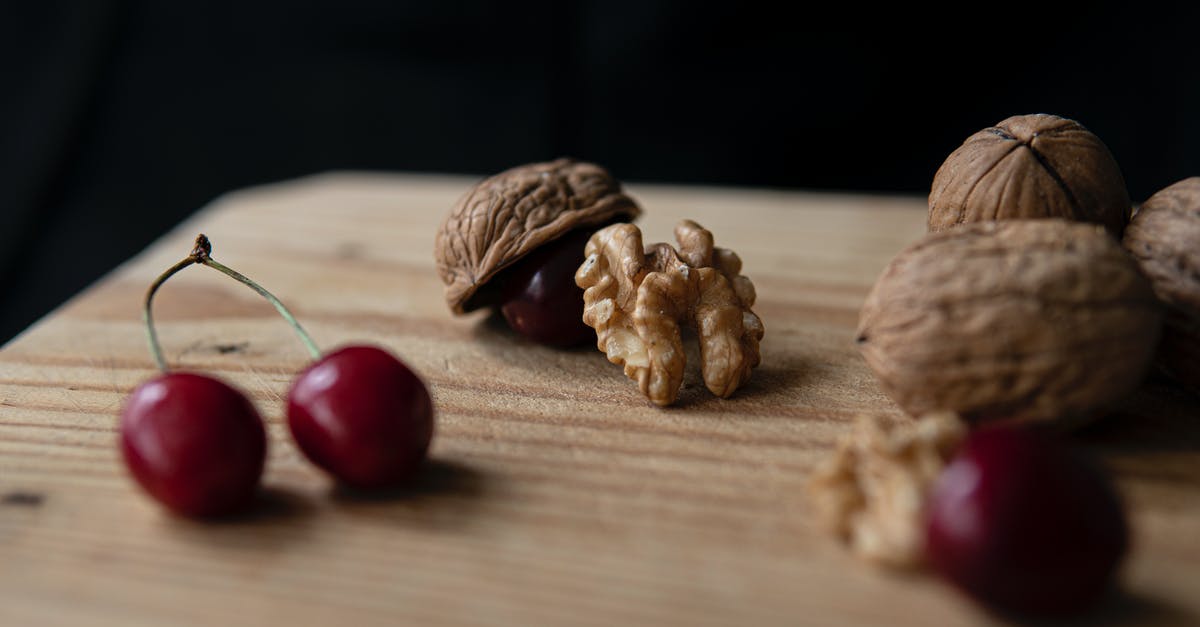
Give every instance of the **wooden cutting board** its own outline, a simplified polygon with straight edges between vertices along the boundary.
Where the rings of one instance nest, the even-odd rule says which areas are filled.
[[[887,260],[925,230],[922,199],[634,185],[629,188],[648,211],[642,223],[649,241],[668,240],[676,220],[693,217],[744,258],[766,328],[762,366],[732,400],[713,399],[692,372],[677,408],[651,407],[616,367],[595,350],[558,351],[523,343],[486,315],[451,318],[430,256],[435,227],[473,180],[449,177],[335,174],[238,192],[220,199],[0,350],[0,625],[296,625],[324,623],[577,625],[974,624],[995,621],[933,578],[879,572],[857,562],[815,529],[803,489],[807,474],[858,413],[899,415],[854,350],[852,335],[861,301]],[[247,289],[206,268],[191,267],[167,284],[156,301],[160,335],[173,366],[217,373],[248,391],[268,420],[271,439],[265,494],[253,515],[207,525],[167,516],[131,484],[115,449],[116,416],[127,392],[154,372],[139,319],[141,293],[157,273],[185,255],[201,230],[213,238],[214,257],[260,280],[288,303],[324,347],[363,341],[385,345],[413,365],[429,383],[439,414],[431,465],[411,491],[368,498],[339,492],[297,454],[281,421],[281,396],[306,359],[303,349],[268,305]],[[1123,574],[1124,590],[1092,618],[1152,624],[1200,622],[1200,403],[1161,381],[1151,381],[1118,412],[1075,436],[1112,467],[1130,507],[1136,545]]]

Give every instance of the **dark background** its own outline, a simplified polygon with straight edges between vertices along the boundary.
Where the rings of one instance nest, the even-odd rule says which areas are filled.
[[[1104,139],[1121,164],[1134,200],[1200,170],[1200,48],[1198,3],[1156,4],[1081,3],[938,8],[842,3],[821,7],[754,2],[712,4],[663,0],[517,3],[295,0],[289,2],[55,0],[0,4],[0,338],[5,340],[225,190],[333,169],[407,170],[485,174],[526,162],[567,154],[606,165],[621,179],[925,194],[939,162],[970,133],[1015,113],[1051,112],[1078,119]]]

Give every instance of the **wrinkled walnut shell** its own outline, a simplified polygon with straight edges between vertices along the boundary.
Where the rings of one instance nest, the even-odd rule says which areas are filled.
[[[1124,245],[1138,262],[1143,272],[1149,279],[1157,296],[1170,307],[1165,321],[1164,334],[1156,360],[1159,366],[1171,376],[1196,390],[1200,390],[1200,177],[1193,177],[1174,184],[1158,192],[1144,203],[1131,222],[1125,234]]]
[[[638,382],[641,392],[656,405],[667,406],[675,401],[682,382],[686,358],[680,331],[682,325],[694,328],[699,338],[702,376],[709,391],[725,399],[750,378],[751,370],[760,363],[759,344],[764,332],[762,322],[751,310],[757,294],[750,280],[741,274],[742,260],[731,250],[714,247],[712,234],[691,220],[684,220],[675,228],[678,250],[664,243],[644,247],[640,230],[631,224],[615,224],[593,234],[585,249],[586,258],[574,277],[578,286],[585,289],[583,321],[597,331],[597,346],[612,362],[623,366],[626,376]]]
[[[461,198],[444,221],[436,236],[434,255],[438,272],[445,285],[445,298],[452,311],[459,315],[494,303],[494,290],[482,289],[497,274],[537,248],[577,228],[596,228],[613,222],[631,220],[642,212],[633,200],[622,192],[620,184],[605,170],[597,165],[560,158],[553,162],[530,164],[514,168],[486,179]]]
[[[1140,383],[1150,362],[1161,327],[1161,309],[1150,286],[1126,252],[1099,227],[1059,220],[1023,220],[972,224],[929,235],[899,254],[887,267],[866,300],[861,313],[857,340],[861,352],[886,393],[911,416],[950,410],[972,421],[1002,420],[1075,424],[1120,399]]]
[[[1129,220],[1131,204],[1122,174],[1112,155],[1100,139],[1075,121],[1051,115],[1038,114],[1012,117],[972,135],[950,155],[936,173],[929,198],[928,229],[938,231],[963,223],[1024,218],[1057,218],[1100,224],[1119,239]]]

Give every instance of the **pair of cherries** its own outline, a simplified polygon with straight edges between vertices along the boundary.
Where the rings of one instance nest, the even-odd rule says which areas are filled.
[[[427,388],[411,369],[385,350],[372,346],[347,346],[322,356],[308,335],[280,301],[256,283],[210,258],[211,245],[203,234],[190,255],[162,274],[148,289],[143,310],[150,348],[163,374],[140,385],[127,400],[120,418],[121,449],[128,469],[141,486],[168,509],[190,517],[214,517],[241,511],[252,502],[261,480],[266,454],[266,434],[262,418],[244,394],[218,379],[203,374],[167,371],[152,323],[151,302],[156,290],[173,274],[192,264],[208,265],[251,287],[270,301],[296,331],[315,359],[293,382],[287,396],[287,423],[296,443],[306,457],[342,483],[357,488],[385,488],[405,484],[425,458],[433,434],[433,406]]]

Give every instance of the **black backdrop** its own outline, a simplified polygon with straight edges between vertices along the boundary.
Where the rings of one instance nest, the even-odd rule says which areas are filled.
[[[844,3],[821,7],[755,2],[698,3],[675,0],[467,2],[47,0],[0,4],[0,337],[7,338],[224,190],[326,170],[351,168],[487,173],[525,162],[569,154],[606,165],[621,179],[810,188],[925,193],[937,165],[970,133],[1012,114],[1045,111],[1079,119],[1107,142],[1121,164],[1134,199],[1200,170],[1200,44],[1197,3],[1082,3],[935,8]]]

